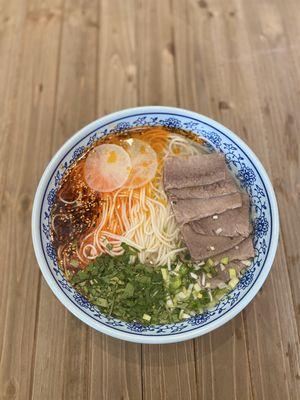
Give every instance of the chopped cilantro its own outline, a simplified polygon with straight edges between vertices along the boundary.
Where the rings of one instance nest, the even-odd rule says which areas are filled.
[[[209,293],[209,289],[201,289],[196,278],[197,272],[190,261],[184,261],[176,259],[170,269],[165,266],[158,268],[140,263],[137,256],[134,261],[129,263],[131,255],[137,255],[138,251],[127,244],[123,243],[124,254],[113,257],[107,254],[103,254],[91,262],[84,270],[80,270],[71,277],[71,282],[77,290],[104,313],[128,322],[136,321],[143,324],[158,324],[173,323],[200,313],[212,304],[212,297],[218,298],[227,291],[216,290]],[[213,277],[216,272],[212,260],[208,260],[200,269]]]

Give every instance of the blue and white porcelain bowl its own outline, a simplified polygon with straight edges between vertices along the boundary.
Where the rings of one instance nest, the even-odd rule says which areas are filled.
[[[123,110],[96,120],[79,131],[66,142],[55,155],[47,167],[40,181],[35,197],[32,216],[32,231],[34,247],[38,263],[46,281],[56,296],[68,310],[85,323],[99,331],[117,338],[134,342],[147,343],[167,343],[183,341],[205,334],[217,328],[235,317],[254,297],[263,284],[271,268],[275,255],[278,241],[279,225],[278,211],[274,191],[265,170],[256,156],[242,140],[222,125],[202,115],[179,108],[149,106]],[[216,150],[225,153],[229,166],[234,172],[237,178],[249,194],[251,200],[252,216],[254,231],[255,259],[234,290],[209,311],[179,323],[153,326],[144,326],[140,324],[124,322],[104,315],[71,287],[64,277],[57,265],[56,254],[50,239],[50,212],[58,186],[66,170],[82,153],[90,145],[97,139],[112,132],[118,132],[128,128],[143,125],[160,125],[185,129],[205,138]]]

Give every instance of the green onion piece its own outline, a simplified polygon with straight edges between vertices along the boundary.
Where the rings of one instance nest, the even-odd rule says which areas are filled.
[[[128,282],[124,290],[123,295],[124,298],[129,298],[133,296],[134,292],[134,285],[133,287],[132,283]]]
[[[231,279],[237,278],[236,277],[236,270],[233,268],[229,268],[229,272],[228,270],[230,278]]]
[[[181,265],[179,271],[179,273],[183,276],[187,274],[188,272],[188,267],[185,265]]]
[[[106,308],[108,305],[108,303],[106,299],[102,298],[97,298],[97,300],[95,300],[95,304],[101,306],[101,307]]]
[[[221,257],[220,263],[224,265],[227,265],[229,262],[229,257],[223,257],[222,259]]]
[[[205,264],[210,267],[214,266],[214,261],[213,260],[209,258],[206,262]]]
[[[169,274],[167,269],[165,268],[161,268],[161,270],[162,276],[164,281],[167,282],[169,281]]]
[[[142,318],[147,321],[150,322],[151,318],[151,316],[147,314],[143,314],[143,317]]]
[[[181,278],[177,276],[170,278],[169,287],[171,290],[175,290],[179,288],[181,285]]]
[[[196,292],[200,292],[201,288],[199,284],[197,283],[194,284],[194,289]]]
[[[130,246],[126,243],[123,242],[121,245],[122,248],[130,255],[136,255],[138,252],[138,250]]]
[[[228,285],[229,283],[229,285],[232,289],[235,288],[239,281],[239,279],[237,278],[233,278],[229,281]]]

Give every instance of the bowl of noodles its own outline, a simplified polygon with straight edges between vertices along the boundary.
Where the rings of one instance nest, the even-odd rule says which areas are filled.
[[[36,257],[44,278],[61,303],[80,320],[99,331],[119,339],[142,343],[168,343],[186,340],[208,333],[232,319],[253,299],[268,275],[276,252],[279,228],[278,210],[272,185],[262,165],[250,148],[236,135],[220,124],[202,115],[186,110],[171,107],[149,106],[122,110],[99,119],[86,126],[70,138],[56,153],[45,170],[36,192],[32,215],[32,235]]]

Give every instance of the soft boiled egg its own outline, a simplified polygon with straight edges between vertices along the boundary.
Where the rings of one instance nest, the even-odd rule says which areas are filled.
[[[132,166],[131,172],[124,186],[130,188],[135,188],[142,187],[154,178],[158,166],[157,155],[156,153],[150,145],[142,140],[134,138],[129,138],[126,142],[125,146],[131,160]]]
[[[101,192],[111,192],[123,186],[128,179],[132,168],[132,163],[129,154],[120,146],[113,144],[103,144],[94,148],[89,154],[85,163],[85,179],[87,183],[93,190]]]

